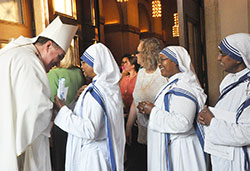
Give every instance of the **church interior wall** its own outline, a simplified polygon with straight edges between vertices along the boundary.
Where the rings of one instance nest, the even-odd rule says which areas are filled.
[[[134,53],[138,44],[140,38],[154,36],[163,40],[166,45],[179,45],[179,39],[172,36],[173,17],[173,13],[177,11],[177,4],[175,0],[162,1],[163,8],[162,9],[164,12],[161,18],[156,19],[152,18],[151,9],[151,0],[129,0],[129,3],[118,3],[114,0],[99,0],[99,12],[100,16],[99,37],[99,41],[106,44],[110,49],[119,64],[122,55],[126,53]],[[249,0],[225,0],[204,0],[205,20],[205,35],[208,79],[209,104],[214,105],[219,95],[219,84],[226,74],[217,61],[218,49],[217,47],[222,38],[232,33],[243,32],[250,33],[250,4]],[[96,27],[93,24],[91,13],[90,3],[96,0],[85,1],[79,0],[75,0],[78,7],[77,16],[79,19],[79,23],[81,26],[79,31],[80,43],[79,47],[80,54],[91,44],[95,41],[96,32],[95,31]],[[50,19],[49,3],[53,0],[25,0],[22,2],[30,2],[32,8],[25,11],[31,11],[32,21],[32,29],[29,34],[24,31],[20,30],[24,36],[30,37],[38,35],[48,24]],[[0,26],[2,33],[0,38],[0,42],[6,42],[12,38],[16,38],[21,34],[10,29],[5,29],[11,27],[13,24],[2,22]]]

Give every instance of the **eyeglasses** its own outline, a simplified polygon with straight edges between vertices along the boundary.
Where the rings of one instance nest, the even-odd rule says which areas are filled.
[[[136,55],[140,53],[142,53],[142,51],[136,51],[135,53]]]
[[[52,46],[54,50],[58,52],[57,59],[60,61],[64,58],[65,54],[66,53],[63,53],[59,54],[60,49],[61,49],[57,44],[53,43]]]

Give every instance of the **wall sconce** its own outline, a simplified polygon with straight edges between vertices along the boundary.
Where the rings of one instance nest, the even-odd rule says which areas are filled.
[[[174,26],[172,28],[172,33],[173,37],[179,37],[179,22],[178,13],[175,13],[173,14],[174,18]]]
[[[159,0],[153,0],[152,3],[152,17],[161,17],[161,1]]]
[[[124,2],[128,2],[128,0],[118,0],[116,1],[121,3]]]

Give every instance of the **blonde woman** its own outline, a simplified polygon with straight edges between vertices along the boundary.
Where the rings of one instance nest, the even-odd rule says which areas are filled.
[[[160,52],[162,48],[161,42],[155,38],[148,38],[140,41],[139,45],[138,45],[136,54],[137,58],[137,63],[142,67],[137,74],[137,78],[133,94],[134,101],[132,103],[129,114],[128,119],[126,126],[126,131],[127,143],[131,145],[132,128],[137,118],[138,124],[138,135],[137,139],[138,143],[136,149],[137,149],[134,155],[135,156],[135,160],[131,170],[146,170],[147,164],[147,126],[148,118],[138,111],[135,106],[137,106],[140,101],[145,101],[145,100],[153,102],[154,99],[159,89],[166,83],[166,79],[161,76],[161,72],[157,66],[158,58]]]

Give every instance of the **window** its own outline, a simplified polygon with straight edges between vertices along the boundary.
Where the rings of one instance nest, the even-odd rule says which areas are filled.
[[[0,0],[0,20],[2,20],[14,22],[19,23],[23,23],[22,10],[21,0]]]
[[[57,12],[73,17],[74,19],[78,18],[76,16],[76,5],[75,0],[53,0],[54,11]]]

